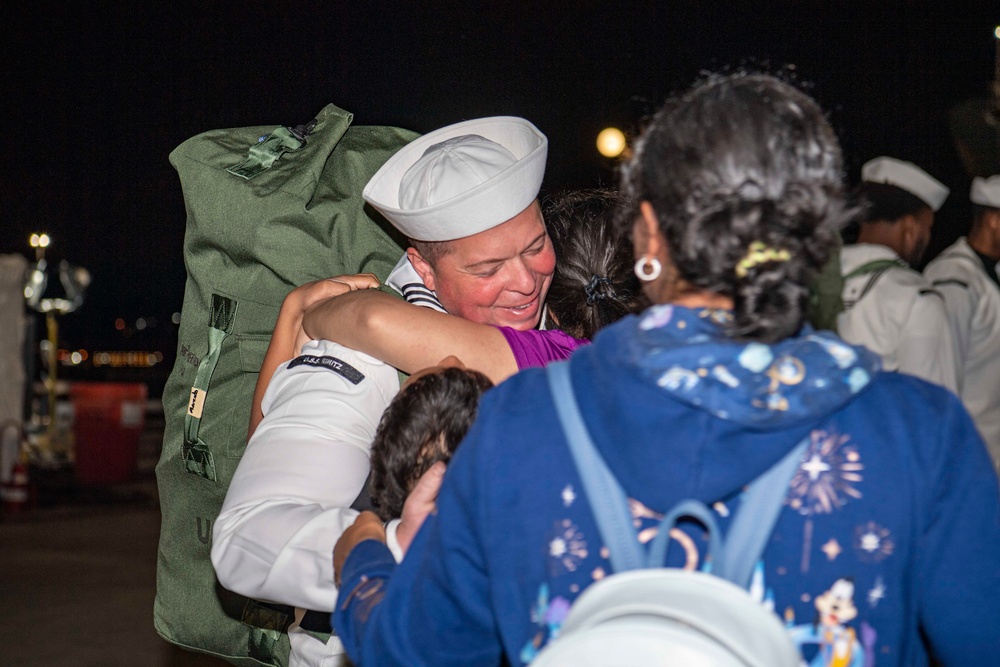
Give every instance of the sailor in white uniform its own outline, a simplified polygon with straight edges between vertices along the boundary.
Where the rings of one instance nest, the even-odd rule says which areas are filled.
[[[958,392],[958,373],[954,355],[954,347],[943,298],[923,275],[909,266],[920,261],[928,245],[935,213],[948,196],[949,189],[914,164],[887,157],[880,157],[867,162],[862,169],[862,182],[857,191],[858,197],[867,207],[861,221],[858,242],[841,250],[841,267],[844,283],[842,295],[845,309],[838,319],[837,328],[842,338],[850,343],[864,345],[881,356],[884,368],[914,375]]]
[[[956,357],[962,372],[959,395],[972,416],[996,466],[1000,472],[1000,277],[1000,174],[986,178],[975,178],[971,187],[970,198],[974,206],[972,227],[967,237],[961,237],[926,267],[925,274],[944,298],[956,346]]]
[[[399,387],[397,371],[380,361],[330,341],[312,341],[301,347],[301,355],[277,367],[261,402],[263,417],[246,446],[213,529],[212,562],[222,586],[247,597],[296,607],[296,623],[289,628],[289,667],[331,667],[342,664],[343,647],[336,636],[329,637],[303,622],[319,615],[328,619],[337,599],[332,560],[333,546],[358,513],[349,507],[364,485],[368,474],[370,445],[380,418]],[[547,139],[530,123],[520,118],[496,117],[458,123],[417,138],[389,159],[365,187],[364,198],[410,239],[412,244],[389,280],[412,303],[451,312],[482,323],[528,328],[535,326],[556,263],[536,199],[541,186],[547,154]],[[451,267],[451,262],[474,253],[498,266],[486,279]],[[415,245],[439,251],[438,261],[423,257]],[[530,255],[523,250],[542,242],[541,250]],[[425,277],[432,272],[434,285]]]

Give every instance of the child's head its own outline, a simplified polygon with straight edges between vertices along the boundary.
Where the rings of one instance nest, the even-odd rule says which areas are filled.
[[[577,338],[590,339],[599,329],[640,308],[640,287],[633,270],[632,243],[615,219],[621,212],[622,200],[614,190],[597,189],[567,191],[548,197],[544,203],[544,218],[556,255],[556,268],[546,301],[549,312],[561,330]]]
[[[374,438],[371,454],[371,497],[378,513],[385,520],[400,516],[405,499],[419,478],[436,462],[449,460],[475,418],[480,395],[494,385],[483,373],[465,368],[452,356],[440,365],[415,373],[404,384],[383,415]]]

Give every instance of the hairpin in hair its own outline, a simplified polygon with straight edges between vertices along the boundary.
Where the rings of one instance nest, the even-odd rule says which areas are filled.
[[[587,298],[587,304],[592,305],[597,301],[614,296],[615,292],[610,279],[605,277],[594,274],[585,287],[585,291]],[[603,285],[607,289],[598,289]]]
[[[779,249],[766,245],[760,241],[753,241],[750,245],[747,254],[736,264],[735,271],[736,276],[740,278],[745,278],[749,270],[759,265],[769,262],[782,262],[787,261],[792,257],[788,250],[783,248]]]

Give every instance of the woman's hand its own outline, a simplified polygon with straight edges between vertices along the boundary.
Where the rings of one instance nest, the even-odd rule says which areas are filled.
[[[435,511],[437,498],[446,470],[446,464],[440,461],[432,465],[420,478],[408,496],[404,504],[400,523],[397,529],[396,537],[399,544],[405,554],[413,539],[428,515]]]
[[[364,511],[358,516],[353,524],[345,530],[335,545],[333,553],[334,577],[336,586],[340,587],[341,571],[347,558],[356,545],[365,540],[372,539],[385,543],[385,530],[383,522],[374,512]]]
[[[252,401],[248,438],[252,436],[263,417],[261,405],[267,386],[277,368],[283,363],[298,356],[301,346],[310,339],[305,333],[302,324],[304,314],[307,308],[332,297],[341,295],[353,291],[379,286],[379,282],[375,274],[366,273],[337,276],[304,284],[292,290],[284,299],[258,377]]]
[[[313,306],[334,297],[353,291],[376,288],[380,285],[378,278],[372,273],[343,275],[307,283],[290,292],[281,310],[289,312],[298,320],[295,349],[300,350],[302,345],[312,339],[306,332],[302,324],[305,313]]]
[[[319,302],[352,291],[379,287],[380,283],[377,277],[370,273],[342,275],[306,283],[292,290],[286,297],[283,306],[288,306],[292,312],[304,313],[307,309]]]

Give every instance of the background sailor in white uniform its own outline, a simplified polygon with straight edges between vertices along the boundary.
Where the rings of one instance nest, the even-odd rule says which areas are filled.
[[[909,267],[920,261],[928,245],[935,214],[948,196],[949,189],[914,164],[887,157],[878,157],[866,163],[862,170],[862,182],[857,191],[858,198],[867,208],[861,219],[858,242],[844,247],[841,253],[841,267],[844,283],[842,295],[845,309],[838,319],[837,328],[842,338],[851,343],[864,345],[881,356],[884,368],[914,375],[957,392],[959,374],[944,301],[922,274]]]
[[[959,395],[973,418],[995,464],[1000,472],[1000,277],[1000,174],[986,178],[974,178],[969,197],[974,206],[972,227],[967,237],[962,237],[925,267],[925,274],[944,298],[956,346],[956,357],[962,372]]]

